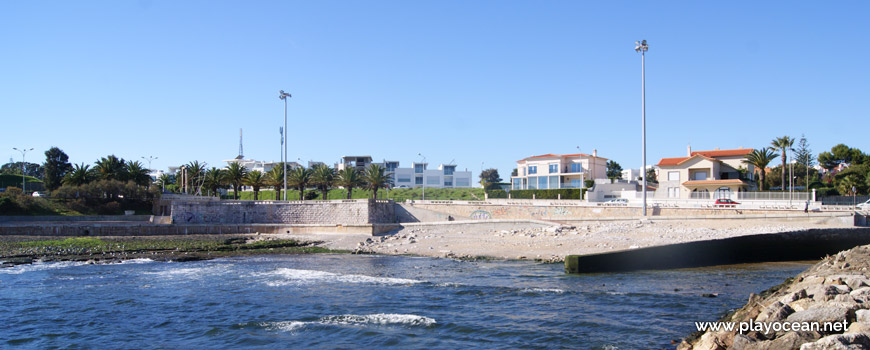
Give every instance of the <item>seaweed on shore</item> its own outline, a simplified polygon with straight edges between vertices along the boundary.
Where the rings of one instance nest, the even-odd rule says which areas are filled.
[[[0,265],[7,266],[30,263],[35,260],[46,261],[112,261],[142,258],[158,260],[187,261],[242,255],[277,254],[293,254],[337,252],[316,246],[316,242],[302,242],[294,240],[253,240],[246,237],[238,237],[215,239],[210,237],[188,238],[169,238],[165,237],[153,238],[144,238],[104,239],[89,237],[76,237],[59,240],[15,241],[0,241]]]

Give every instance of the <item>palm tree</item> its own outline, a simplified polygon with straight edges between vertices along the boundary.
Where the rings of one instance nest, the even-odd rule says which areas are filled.
[[[287,185],[296,189],[299,191],[299,200],[304,200],[304,191],[309,183],[311,175],[311,171],[303,167],[298,167],[288,172],[287,181]]]
[[[149,170],[144,168],[142,163],[138,161],[131,161],[126,163],[126,172],[129,180],[134,182],[138,186],[150,186],[152,180],[149,174]]]
[[[353,167],[346,167],[338,172],[336,180],[335,185],[343,187],[347,190],[347,199],[352,199],[352,191],[354,187],[361,187],[365,184],[359,172]]]
[[[109,155],[108,157],[103,157],[99,160],[95,162],[95,166],[92,170],[98,179],[105,180],[126,180],[125,161],[113,155]]]
[[[759,191],[763,191],[763,189],[765,178],[765,169],[772,160],[779,156],[771,149],[773,148],[766,147],[759,149],[754,149],[753,151],[746,155],[746,159],[741,162],[752,165],[760,170]]]
[[[247,173],[247,169],[239,164],[235,162],[234,163],[230,163],[224,173],[224,181],[229,184],[233,186],[234,194],[234,199],[238,199],[240,190],[244,179]]]
[[[225,187],[224,178],[224,170],[213,167],[206,171],[204,177],[204,185],[211,195],[217,195],[219,189]]]
[[[170,175],[165,173],[164,173],[157,179],[157,184],[160,185],[163,190],[165,190],[165,186],[171,184],[172,184],[172,179]]]
[[[771,143],[773,148],[781,151],[782,159],[782,172],[781,187],[784,192],[785,190],[785,171],[787,160],[787,151],[791,149],[793,145],[795,140],[788,136],[785,136],[774,139]]]
[[[275,190],[275,200],[279,200],[281,198],[280,194],[284,185],[284,176],[283,163],[279,163],[279,164],[275,166],[269,171],[265,174],[267,179],[266,184],[273,187]]]
[[[841,179],[837,187],[838,192],[842,195],[847,196],[853,196],[857,194],[856,191],[853,191],[853,187],[857,189],[859,182],[858,178],[854,175],[849,175]]]
[[[390,184],[391,180],[385,173],[385,169],[377,164],[370,164],[365,170],[363,178],[366,183],[366,188],[373,190],[373,198],[377,200],[377,193],[380,188],[385,188]]]
[[[254,194],[254,200],[258,200],[258,194],[260,187],[264,186],[267,179],[263,174],[263,173],[257,170],[253,170],[246,175],[243,181],[244,184],[252,187]]]
[[[62,180],[62,185],[76,186],[83,185],[89,183],[92,179],[89,165],[83,164],[75,164],[73,168]]]
[[[321,191],[322,195],[322,200],[327,200],[328,192],[331,186],[332,187],[335,180],[335,172],[332,168],[327,165],[323,164],[317,164],[313,169],[311,175],[311,183],[317,187]]]

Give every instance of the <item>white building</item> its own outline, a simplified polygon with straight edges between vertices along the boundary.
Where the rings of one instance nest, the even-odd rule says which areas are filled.
[[[472,173],[469,171],[456,171],[456,165],[444,164],[439,165],[437,169],[428,169],[428,163],[422,163],[414,162],[412,168],[399,168],[399,162],[386,162],[386,168],[393,168],[393,187],[400,188],[428,187],[433,188],[470,188],[472,184]]]
[[[606,166],[607,158],[597,157],[597,150],[591,155],[581,153],[560,155],[548,154],[528,157],[517,162],[517,176],[511,176],[511,190],[541,189],[583,188],[585,180],[606,178]]]
[[[256,170],[265,173],[271,170],[272,168],[281,164],[281,162],[274,162],[260,161],[252,159],[245,159],[237,157],[229,160],[224,160],[228,166],[233,163],[237,163],[244,167],[248,172]],[[296,162],[288,162],[287,165],[288,170],[303,166]]]

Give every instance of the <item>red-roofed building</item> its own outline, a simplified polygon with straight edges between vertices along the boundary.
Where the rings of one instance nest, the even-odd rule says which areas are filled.
[[[744,148],[724,150],[698,151],[693,152],[689,146],[686,157],[662,158],[657,165],[660,169],[658,179],[660,185],[655,197],[664,198],[731,198],[732,193],[754,190],[754,185],[751,181],[755,170],[752,165],[743,162],[753,150]]]
[[[606,166],[607,158],[597,157],[597,151],[593,151],[592,155],[580,153],[559,155],[555,154],[547,154],[527,157],[517,162],[517,176],[511,176],[511,189],[548,189],[571,188],[583,188],[585,180],[606,178]]]

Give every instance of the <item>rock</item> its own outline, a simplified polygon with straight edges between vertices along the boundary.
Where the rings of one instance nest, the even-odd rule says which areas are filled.
[[[803,289],[799,290],[799,291],[788,294],[780,299],[780,302],[784,304],[788,304],[794,301],[809,297],[805,289]]]
[[[857,310],[856,313],[856,322],[866,322],[870,323],[870,310]]]
[[[849,308],[840,306],[828,306],[826,305],[805,310],[793,313],[786,318],[786,322],[837,322],[848,318],[849,312]]]
[[[693,350],[726,350],[726,345],[718,338],[716,333],[705,333],[698,341],[693,348]]]
[[[854,323],[850,324],[848,329],[845,333],[861,333],[870,334],[870,323],[864,322],[852,322]]]
[[[833,297],[839,294],[849,293],[850,291],[848,286],[842,285],[820,285],[812,287],[806,289],[807,294],[812,296],[813,299],[819,301],[827,301],[833,299]]]
[[[772,340],[764,340],[758,341],[746,336],[738,335],[734,338],[733,346],[729,350],[770,350],[793,349],[798,349],[802,344],[820,339],[821,335],[815,332],[791,332]]]
[[[870,338],[867,334],[855,333],[848,333],[846,334],[841,334],[831,335],[820,339],[812,343],[803,344],[800,348],[800,350],[866,350],[870,349]]]
[[[795,312],[802,311],[806,310],[818,303],[816,301],[810,298],[805,298],[790,303],[788,304]]]

